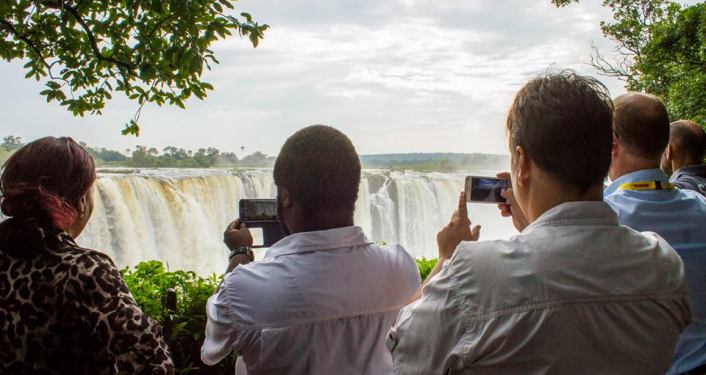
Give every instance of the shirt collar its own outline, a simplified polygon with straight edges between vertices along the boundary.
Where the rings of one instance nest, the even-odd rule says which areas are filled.
[[[685,166],[681,168],[674,172],[673,178],[677,178],[683,175],[694,175],[702,177],[706,177],[706,165],[688,165],[690,166]]]
[[[623,175],[611,183],[604,191],[604,197],[615,193],[623,184],[628,183],[642,181],[657,181],[668,182],[668,176],[660,169],[656,168],[654,169],[646,169],[640,170]]]
[[[268,249],[264,258],[269,259],[281,256],[308,252],[369,245],[373,243],[365,235],[361,227],[355,226],[344,227],[317,231],[295,233],[284,238],[276,243]]]
[[[521,232],[524,234],[541,227],[583,224],[600,225],[619,225],[617,215],[613,209],[606,203],[602,201],[578,201],[574,202],[568,202],[557,205],[544,213]]]

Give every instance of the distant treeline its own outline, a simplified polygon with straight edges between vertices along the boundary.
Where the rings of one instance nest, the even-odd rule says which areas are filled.
[[[466,171],[483,169],[494,170],[507,169],[509,165],[508,162],[508,156],[504,155],[487,154],[473,153],[469,154],[459,153],[409,153],[405,154],[360,155],[361,162],[365,168],[427,171],[450,172],[462,170]]]
[[[194,151],[172,146],[165,147],[161,152],[157,149],[139,145],[133,150],[118,151],[99,147],[93,147],[81,142],[81,144],[95,160],[97,167],[130,167],[153,168],[199,168],[222,167],[269,167],[273,166],[275,158],[257,151],[240,158],[233,152],[224,152],[212,147],[199,149]],[[4,162],[13,152],[24,145],[20,137],[6,136],[0,146],[0,161]]]
[[[157,148],[138,145],[132,150],[128,149],[123,152],[99,147],[93,147],[81,142],[82,146],[89,152],[99,167],[179,168],[209,168],[213,167],[232,168],[241,168],[270,167],[274,165],[275,157],[266,155],[259,151],[254,152],[240,158],[233,152],[224,152],[212,147],[199,149],[194,151],[172,146],[165,147],[160,152]],[[360,155],[363,168],[377,169],[412,170],[426,172],[436,171],[441,172],[450,172],[462,170],[497,169],[507,168],[508,157],[504,155],[483,154],[475,153],[471,154],[453,153],[410,153],[402,154]],[[16,150],[25,145],[20,137],[6,136],[0,146],[0,162],[4,162]]]

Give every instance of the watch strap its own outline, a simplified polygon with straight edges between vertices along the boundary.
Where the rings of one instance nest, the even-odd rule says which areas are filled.
[[[235,256],[240,254],[245,255],[249,257],[251,261],[254,261],[254,254],[251,248],[247,246],[243,246],[238,248],[232,249],[229,255],[229,260],[230,260]]]

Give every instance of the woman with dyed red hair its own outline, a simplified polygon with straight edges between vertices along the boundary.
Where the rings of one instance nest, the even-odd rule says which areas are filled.
[[[0,224],[0,373],[20,374],[37,372],[62,374],[173,373],[173,365],[159,325],[142,313],[127,288],[112,260],[105,254],[78,246],[74,240],[82,231],[91,215],[93,207],[91,188],[96,178],[94,161],[84,149],[70,138],[46,137],[30,143],[20,149],[5,163],[0,180],[0,208],[7,219]]]

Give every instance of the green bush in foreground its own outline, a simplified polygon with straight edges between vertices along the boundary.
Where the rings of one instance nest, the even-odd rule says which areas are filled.
[[[136,301],[143,312],[163,325],[171,320],[173,328],[167,339],[178,374],[233,374],[235,355],[232,355],[227,359],[212,367],[204,365],[200,359],[200,348],[203,342],[206,323],[205,307],[207,299],[215,293],[223,277],[215,274],[207,278],[203,278],[190,271],[167,271],[162,263],[158,261],[140,262],[134,269],[127,267],[121,270],[121,274]],[[436,264],[436,259],[420,258],[416,261],[423,281]],[[176,290],[176,311],[171,311],[164,307],[167,294],[169,288]]]
[[[437,259],[435,258],[427,259],[425,256],[420,259],[416,259],[417,265],[419,269],[421,280],[424,281],[427,277],[431,271],[437,264]]]
[[[140,262],[134,269],[126,268],[121,270],[121,274],[136,301],[146,314],[164,326],[170,318],[173,323],[173,329],[166,339],[170,348],[177,372],[183,374],[193,373],[204,374],[232,374],[234,366],[234,356],[230,357],[217,365],[212,367],[204,365],[200,359],[200,349],[204,336],[206,322],[205,307],[207,299],[215,292],[223,277],[214,274],[208,278],[201,278],[196,273],[189,271],[166,271],[163,264],[158,261]],[[169,288],[176,290],[176,310],[172,312],[165,308],[165,300]]]

